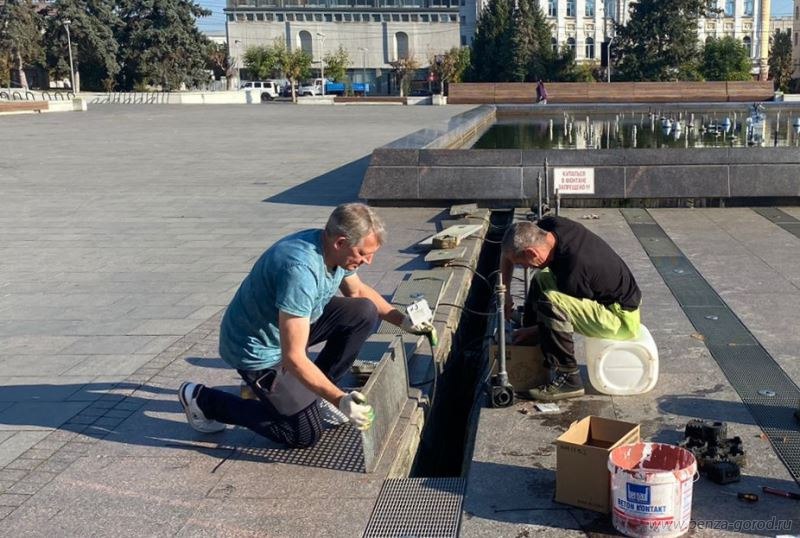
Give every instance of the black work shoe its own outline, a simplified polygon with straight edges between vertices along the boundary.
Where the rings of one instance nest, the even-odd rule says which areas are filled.
[[[585,392],[580,374],[576,372],[572,373],[561,372],[563,373],[557,373],[551,382],[545,385],[527,391],[530,398],[540,401],[555,401],[583,396]]]

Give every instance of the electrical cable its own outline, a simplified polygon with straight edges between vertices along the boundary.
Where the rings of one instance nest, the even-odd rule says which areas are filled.
[[[437,306],[448,306],[456,308],[475,315],[490,317],[495,315],[495,312],[481,312],[459,305],[451,303],[446,303],[440,302]]]
[[[459,267],[467,269],[472,272],[475,276],[480,277],[486,284],[489,290],[492,291],[492,286],[488,279],[481,274],[479,272],[468,265],[464,264],[451,263],[446,265],[449,267]]]

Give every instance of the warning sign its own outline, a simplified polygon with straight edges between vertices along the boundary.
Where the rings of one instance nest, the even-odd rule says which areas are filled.
[[[574,194],[594,194],[594,168],[554,168],[554,187],[561,195]]]

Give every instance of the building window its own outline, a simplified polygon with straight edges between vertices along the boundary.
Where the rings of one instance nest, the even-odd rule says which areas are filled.
[[[232,22],[234,21],[234,17],[233,14],[227,14],[227,18],[228,22]]]
[[[263,22],[264,20],[264,14],[262,13],[257,13],[256,16],[256,20],[259,21]]]
[[[332,22],[332,14],[328,13],[327,13],[325,14],[324,15],[324,21],[327,22]]]
[[[795,46],[798,45],[798,35],[797,31],[794,35],[794,44]]]
[[[460,21],[462,25],[466,24],[466,17],[462,15],[461,17],[460,15]]]
[[[751,37],[747,36],[743,38],[743,44],[747,52],[748,56],[748,57],[752,57],[752,46]]]
[[[393,14],[392,13],[391,18],[393,22],[398,22],[400,21],[400,17],[399,14]]]
[[[558,50],[558,43],[556,38],[554,37],[552,38],[551,39],[551,45],[553,52],[557,52]]]
[[[431,14],[430,16],[431,22],[439,22],[438,15],[439,14]]]
[[[419,22],[419,15],[417,14],[411,14],[411,22]]]
[[[404,59],[408,58],[409,54],[408,41],[408,35],[404,32],[397,32],[395,35],[396,59]]]
[[[343,15],[345,23],[346,22],[352,22],[352,15],[348,13],[346,13]]]
[[[612,18],[611,19],[616,21],[616,4],[615,0],[605,0],[605,4],[604,8],[606,17]]]
[[[409,22],[409,15],[407,14],[402,14],[401,16],[401,20],[404,22]]]
[[[250,22],[253,22],[254,20],[254,15],[252,14],[247,14],[246,16],[246,20]]]
[[[461,35],[461,45],[462,47],[467,45],[467,37],[463,35]]]
[[[313,57],[313,52],[312,37],[309,31],[302,30],[299,34],[300,47],[302,51]]]
[[[548,3],[548,16],[553,17],[557,17],[557,0],[549,0]]]
[[[567,39],[567,44],[570,49],[574,55],[576,48],[576,42],[574,38],[571,37]]]
[[[754,6],[754,1],[752,0],[745,0],[744,3],[744,15],[747,16],[753,16]]]
[[[274,16],[272,13],[268,13],[265,15],[266,21],[271,22],[274,20]]]
[[[317,22],[322,22],[323,18],[322,14],[320,13],[315,13],[314,16],[314,20]]]
[[[294,14],[290,13],[288,13],[284,16],[286,16],[286,20],[292,22],[290,21],[294,21]]]
[[[280,13],[279,13],[275,15],[275,18],[276,22],[284,22],[284,15]]]
[[[585,54],[586,58],[593,59],[595,56],[595,45],[593,37],[587,37],[585,44]]]
[[[733,17],[735,14],[735,0],[726,0],[725,5],[725,16],[729,17]]]
[[[576,15],[576,1],[574,0],[567,0],[566,7],[566,16],[569,17],[575,17]]]
[[[595,0],[586,0],[585,7],[585,16],[588,17],[594,17],[595,15]]]
[[[429,22],[429,15],[427,14],[421,14],[420,17],[421,22]]]

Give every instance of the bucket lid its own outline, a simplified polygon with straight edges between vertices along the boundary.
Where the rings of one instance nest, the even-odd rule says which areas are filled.
[[[671,475],[681,481],[693,477],[697,468],[696,459],[690,451],[673,445],[658,443],[640,442],[635,444],[623,445],[613,449],[609,454],[608,467],[612,474],[620,471],[640,477],[652,477],[658,474]]]

